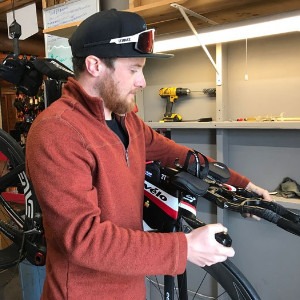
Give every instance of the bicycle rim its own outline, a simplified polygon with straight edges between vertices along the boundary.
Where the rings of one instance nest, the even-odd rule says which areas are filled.
[[[6,227],[20,233],[21,234],[22,230],[21,225],[25,209],[23,192],[22,192],[18,174],[12,171],[21,166],[24,169],[25,156],[22,147],[6,132],[0,129],[0,192],[3,199],[7,200],[9,207],[7,208],[0,201],[0,227]],[[17,265],[21,258],[20,253],[20,246],[17,246],[8,236],[3,233],[3,229],[0,228],[0,270],[3,271]],[[6,210],[10,209],[16,214],[18,218],[17,222]]]
[[[181,284],[174,281],[175,282],[174,299],[183,300],[260,300],[260,298],[254,289],[248,281],[234,265],[228,259],[226,262],[213,265],[213,266],[202,268],[189,264],[187,268],[187,291],[183,292],[184,296],[180,296]],[[169,299],[172,300],[172,297],[168,298],[168,295],[164,295],[164,285],[162,276],[158,277],[148,277],[148,294],[151,300]]]

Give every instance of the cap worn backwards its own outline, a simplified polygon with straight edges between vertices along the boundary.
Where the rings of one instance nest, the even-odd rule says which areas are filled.
[[[119,43],[111,42],[112,39],[131,37],[147,30],[146,23],[142,17],[135,13],[128,12],[111,9],[112,10],[101,11],[92,15],[83,21],[78,27],[69,40],[73,56],[78,57],[86,57],[90,55],[94,55],[100,58],[125,57],[165,58],[174,56],[170,54],[152,53],[152,51],[146,51],[151,53],[142,52],[136,49],[136,42],[131,42]]]

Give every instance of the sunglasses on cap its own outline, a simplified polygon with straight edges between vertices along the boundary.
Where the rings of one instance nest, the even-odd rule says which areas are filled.
[[[118,38],[115,38],[110,40],[84,44],[84,48],[103,44],[113,44],[111,43],[118,44],[135,43],[135,49],[140,52],[146,54],[148,54],[153,53],[154,39],[154,34],[155,30],[153,29],[149,29],[147,30],[131,36],[127,36]]]

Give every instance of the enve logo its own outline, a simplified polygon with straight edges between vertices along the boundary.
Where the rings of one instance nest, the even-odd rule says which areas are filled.
[[[32,196],[32,191],[31,193],[30,187],[27,176],[26,175],[24,171],[20,173],[19,172],[18,176],[24,189],[25,201],[25,213],[28,218],[33,219],[34,210],[34,206],[33,201],[30,197]]]

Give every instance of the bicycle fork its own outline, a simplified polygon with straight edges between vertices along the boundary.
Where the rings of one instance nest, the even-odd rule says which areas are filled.
[[[175,281],[175,277],[173,276],[168,275],[164,275],[164,300],[174,300],[175,298],[175,288],[176,290]],[[186,269],[185,272],[182,274],[177,275],[177,290],[176,294],[180,300],[188,300],[187,282]],[[178,226],[182,226],[177,224],[178,225],[173,225],[173,228],[170,228],[169,232],[178,232]]]
[[[164,300],[174,300],[175,294],[175,277],[169,275],[165,275],[164,278]],[[187,283],[186,270],[183,274],[177,275],[177,282],[178,286],[177,293],[178,299],[183,300],[188,300]]]

